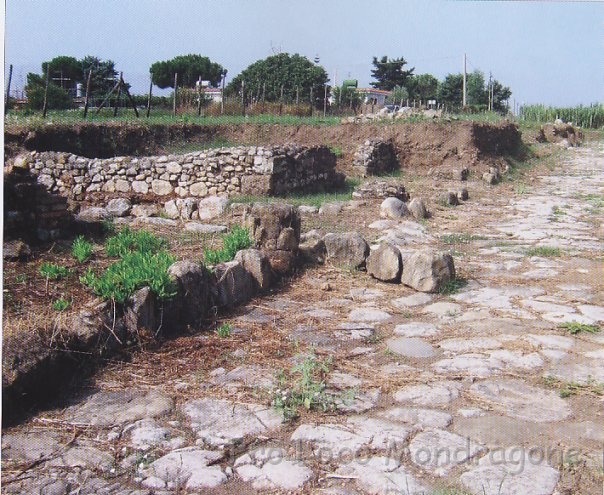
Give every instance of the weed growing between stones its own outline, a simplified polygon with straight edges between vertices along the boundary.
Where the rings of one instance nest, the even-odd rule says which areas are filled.
[[[472,241],[477,240],[484,240],[488,239],[485,236],[466,233],[454,233],[450,234],[447,234],[440,237],[441,242],[448,244],[466,244]]]
[[[559,325],[560,328],[567,330],[570,334],[575,335],[581,332],[592,333],[592,334],[596,333],[600,331],[600,329],[597,325],[580,323],[575,321],[570,322],[566,322]]]
[[[276,381],[278,386],[272,401],[272,406],[283,415],[285,422],[298,417],[298,409],[302,406],[307,410],[318,409],[324,412],[335,408],[334,397],[325,392],[325,378],[332,360],[318,360],[314,354],[310,355],[292,367],[289,374],[290,384],[284,371],[280,370],[276,375]]]
[[[157,253],[159,250],[167,247],[168,243],[165,239],[144,230],[133,231],[126,227],[114,236],[108,238],[105,243],[105,251],[108,256],[113,257],[121,257],[129,253],[136,251],[142,253]]]
[[[559,247],[545,246],[537,246],[533,247],[525,249],[525,255],[531,257],[535,256],[542,257],[558,257],[562,255],[562,251]]]
[[[204,260],[209,264],[215,265],[222,262],[231,261],[239,250],[245,249],[251,246],[252,242],[249,236],[249,229],[237,226],[233,226],[230,233],[223,235],[223,247],[219,249],[204,249]]]
[[[558,389],[560,397],[565,398],[576,395],[583,394],[594,395],[600,398],[604,393],[604,384],[596,382],[595,380],[590,377],[586,383],[580,383],[569,381],[569,382],[561,380],[551,375],[548,375],[543,378],[544,383],[549,387]]]
[[[71,251],[73,257],[80,263],[87,261],[92,255],[93,250],[93,246],[91,242],[86,241],[84,237],[80,235],[73,241]]]
[[[444,295],[448,295],[457,293],[461,288],[465,287],[468,283],[467,279],[462,278],[456,278],[446,282],[439,287],[438,292]]]
[[[63,298],[59,298],[59,299],[54,300],[52,304],[52,308],[56,311],[63,311],[68,308],[70,304],[67,300]]]

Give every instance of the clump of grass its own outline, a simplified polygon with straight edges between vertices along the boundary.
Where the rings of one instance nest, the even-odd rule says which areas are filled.
[[[216,264],[232,260],[237,252],[242,249],[245,249],[251,246],[252,242],[249,236],[249,229],[237,226],[233,226],[230,232],[222,236],[223,247],[219,249],[204,249],[204,260],[209,264]]]
[[[124,303],[137,289],[148,286],[159,299],[167,299],[176,295],[176,287],[168,275],[168,267],[174,263],[175,258],[163,250],[155,253],[135,251],[126,253],[117,261],[111,264],[98,276],[90,269],[80,277],[80,281],[91,288],[94,293],[105,299],[120,303]]]
[[[68,308],[70,304],[67,300],[63,298],[55,299],[52,303],[52,308],[57,311],[63,311]]]
[[[487,238],[484,236],[466,233],[454,233],[452,234],[447,234],[440,237],[441,242],[448,244],[466,244],[472,241],[477,240],[484,240]]]
[[[537,246],[533,247],[525,249],[525,254],[530,257],[536,256],[541,257],[558,257],[562,255],[562,251],[559,247],[545,246]]]
[[[71,252],[73,257],[80,263],[82,263],[87,260],[91,257],[93,250],[93,246],[91,242],[86,241],[84,237],[80,235],[76,238],[72,244]]]
[[[527,183],[518,183],[515,188],[515,192],[518,194],[524,194],[528,192],[528,186],[525,184]]]
[[[559,329],[560,328],[567,330],[570,334],[575,335],[581,332],[592,333],[592,334],[597,333],[601,330],[597,325],[580,323],[575,321],[570,322],[566,322],[559,325]]]
[[[455,278],[448,281],[441,285],[438,289],[438,293],[445,295],[449,295],[457,293],[461,288],[465,287],[468,283],[467,279],[461,278]]]
[[[39,273],[44,277],[49,280],[58,280],[67,276],[69,272],[67,268],[63,266],[48,262],[43,262],[39,269]]]
[[[325,392],[325,378],[329,370],[330,360],[318,360],[314,354],[311,354],[291,368],[290,373],[291,382],[288,386],[286,374],[282,370],[276,375],[278,386],[272,401],[272,406],[283,414],[284,420],[290,420],[298,416],[298,411],[301,406],[307,410],[318,409],[324,412],[335,408],[335,398]]]
[[[231,326],[228,322],[224,322],[226,323],[221,324],[216,330],[217,335],[221,338],[226,338],[230,336],[232,327]]]
[[[564,381],[550,375],[548,375],[543,378],[544,383],[549,387],[556,388],[559,390],[559,394],[561,398],[566,398],[582,393],[591,394],[598,397],[604,395],[604,384],[596,382],[593,378],[589,377],[585,384],[571,381]]]
[[[108,256],[113,257],[120,257],[132,252],[137,251],[143,253],[155,253],[169,245],[166,239],[157,236],[144,230],[133,231],[126,227],[114,236],[108,238],[105,243],[105,251]]]

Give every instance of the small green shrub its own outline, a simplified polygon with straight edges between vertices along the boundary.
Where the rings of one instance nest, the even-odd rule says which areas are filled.
[[[133,231],[126,227],[114,236],[108,238],[105,243],[105,251],[108,256],[113,257],[121,257],[129,253],[136,251],[143,253],[156,253],[161,249],[166,248],[168,244],[167,240],[144,230]]]
[[[67,276],[69,272],[67,268],[63,266],[47,262],[43,262],[39,269],[39,273],[46,278],[50,280],[58,280]]]
[[[534,256],[545,257],[556,257],[561,256],[562,252],[559,247],[541,246],[532,247],[525,250],[525,254],[530,257]]]
[[[52,308],[57,311],[64,311],[71,304],[67,300],[63,298],[55,299],[52,303]]]
[[[567,330],[570,334],[575,335],[581,332],[596,333],[600,331],[600,329],[597,325],[580,323],[575,321],[570,322],[566,322],[559,325],[559,327]]]
[[[475,240],[485,240],[486,238],[485,236],[466,233],[453,233],[451,234],[445,234],[440,237],[441,242],[448,244],[465,244]]]
[[[221,338],[225,338],[230,336],[231,330],[231,326],[230,324],[225,322],[219,326],[218,327],[216,331],[217,335]]]
[[[93,246],[91,242],[86,241],[83,236],[79,236],[73,241],[71,251],[72,255],[78,262],[82,263],[87,260],[91,257],[93,250]]]
[[[455,278],[443,284],[439,287],[438,292],[441,294],[448,295],[456,293],[462,288],[468,284],[467,280],[463,278]]]
[[[204,259],[206,263],[214,265],[223,262],[232,260],[237,252],[242,249],[245,249],[251,246],[252,242],[249,236],[249,229],[237,226],[233,226],[230,233],[224,235],[222,239],[223,241],[223,247],[220,249],[204,249]]]
[[[97,276],[90,268],[80,277],[80,281],[91,288],[98,295],[106,299],[122,303],[138,289],[147,285],[159,299],[167,299],[176,295],[176,287],[168,275],[167,271],[170,265],[174,263],[175,258],[163,250],[155,253],[135,251],[127,253],[119,260],[109,265],[103,273]]]

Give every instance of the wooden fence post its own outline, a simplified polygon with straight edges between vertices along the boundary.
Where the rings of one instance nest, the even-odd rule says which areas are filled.
[[[9,74],[7,87],[6,91],[5,106],[5,113],[8,113],[9,107],[10,94],[10,90],[12,78],[13,69],[13,65],[11,64],[9,68]]]
[[[45,118],[47,114],[48,104],[48,91],[49,83],[50,67],[48,63],[47,66],[47,70],[45,86],[44,98],[43,107],[43,111],[42,115],[44,119]]]
[[[91,82],[92,69],[89,69],[88,75],[87,77],[86,90],[84,108],[84,113],[83,117],[86,118],[87,116],[89,105],[90,86]]]
[[[121,94],[123,83],[123,74],[124,73],[120,72],[120,77],[118,81],[118,88],[116,102],[114,108],[114,117],[116,117],[117,116],[120,102]]]
[[[241,91],[242,99],[242,113],[245,118],[246,111],[245,110],[245,81],[242,81]]]
[[[202,102],[202,90],[201,75],[200,77],[199,75],[197,84],[198,88],[198,105],[197,112],[198,116],[201,116]]]
[[[148,98],[147,102],[146,117],[149,118],[150,116],[151,105],[152,95],[152,89],[153,85],[152,78],[150,75],[150,84]]]
[[[173,103],[173,115],[176,116],[177,108],[177,91],[178,77],[178,73],[175,73],[174,80],[174,84]]]

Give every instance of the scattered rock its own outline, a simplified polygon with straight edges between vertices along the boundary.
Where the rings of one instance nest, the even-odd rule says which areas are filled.
[[[440,197],[439,202],[440,203],[445,206],[455,206],[459,205],[459,201],[456,193],[452,191],[447,191],[449,192],[445,193]]]
[[[211,196],[203,199],[199,201],[198,205],[199,219],[202,220],[210,220],[218,217],[223,214],[228,204],[228,198],[220,196]]]
[[[413,198],[407,206],[408,210],[412,215],[412,216],[418,220],[424,219],[428,217],[428,212],[425,205],[424,201],[420,198]]]
[[[249,452],[237,459],[234,464],[235,470],[244,482],[252,481],[252,485],[256,490],[271,489],[293,490],[301,488],[312,475],[312,471],[298,460],[291,460],[286,457],[283,449],[275,447],[264,447]]]
[[[390,282],[399,283],[402,271],[403,265],[401,254],[399,250],[387,243],[381,243],[377,249],[371,250],[369,255],[366,261],[367,273],[377,279],[386,282]]]
[[[274,203],[269,204],[261,203],[257,203],[252,206],[250,214],[246,221],[250,228],[250,233],[255,242],[256,246],[264,250],[271,250],[282,249],[279,245],[287,244],[287,250],[294,250],[293,245],[299,243],[301,222],[299,213],[297,209],[291,205]],[[285,229],[292,229],[286,231],[287,242],[281,237],[282,233]]]
[[[415,252],[405,259],[403,266],[402,279],[402,283],[422,292],[436,292],[446,283],[455,279],[455,271],[453,259],[450,254],[442,253],[438,253],[428,250],[421,250]]]
[[[344,206],[344,202],[332,202],[330,203],[323,203],[319,209],[318,213],[322,216],[337,216],[342,210]]]
[[[457,191],[457,196],[458,200],[463,201],[465,201],[469,199],[469,194],[467,188],[463,188]]]
[[[109,218],[110,216],[109,212],[105,208],[99,207],[85,207],[87,208],[82,208],[76,217],[76,221],[89,223],[100,222]]]
[[[267,256],[260,251],[255,249],[247,249],[245,250],[241,250],[236,254],[235,258],[251,276],[255,283],[258,290],[265,291],[269,289],[272,282],[272,275],[270,262]]]
[[[155,217],[159,215],[160,209],[158,205],[152,204],[139,204],[133,206],[131,210],[131,214],[135,217],[140,218],[151,217]]]
[[[246,302],[254,296],[255,292],[254,281],[250,273],[246,270],[240,262],[235,260],[229,262],[221,263],[215,266],[214,271],[216,278],[216,289],[217,293],[216,302],[217,306],[231,308]]]
[[[389,197],[393,197],[405,202],[409,199],[404,186],[399,182],[395,182],[383,180],[369,180],[371,181],[366,181],[356,187],[352,195],[353,198],[364,199],[384,199]]]
[[[420,338],[414,337],[394,337],[387,340],[386,345],[389,350],[401,356],[417,359],[423,359],[433,357],[436,353],[434,347]]]
[[[382,202],[380,206],[380,216],[383,218],[389,218],[394,219],[401,218],[409,214],[409,211],[406,204],[398,198],[390,197]]]
[[[188,325],[199,326],[212,306],[210,295],[211,278],[209,272],[201,267],[200,263],[185,260],[174,263],[168,270],[168,274],[177,286],[177,297],[164,303],[164,321],[170,330],[179,330]]]
[[[27,244],[20,240],[11,240],[3,243],[3,258],[6,260],[22,260],[28,258],[31,254],[31,249]]]
[[[124,198],[115,198],[110,200],[105,208],[109,215],[113,217],[123,217],[128,215],[132,207],[131,203],[128,199]]]
[[[369,246],[363,237],[358,232],[350,232],[346,233],[327,233],[323,239],[327,253],[327,260],[339,265],[349,266],[353,268],[358,268],[363,267],[370,250]]]
[[[223,233],[227,231],[227,227],[223,225],[204,224],[197,222],[187,222],[185,225],[185,231],[192,232],[202,234],[212,234]]]

